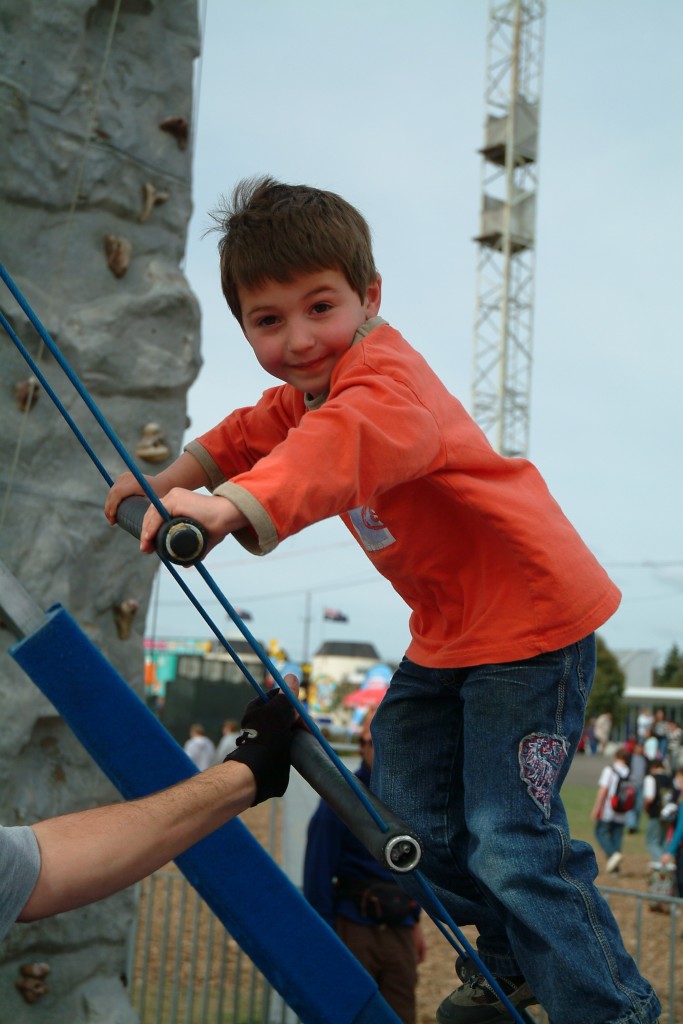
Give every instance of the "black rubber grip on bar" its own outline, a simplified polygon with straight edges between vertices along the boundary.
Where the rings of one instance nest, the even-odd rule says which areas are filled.
[[[157,552],[166,559],[176,564],[187,566],[192,565],[201,560],[207,544],[207,535],[202,525],[190,518],[178,517],[164,522],[157,533],[155,540]],[[123,499],[119,505],[116,516],[117,524],[135,537],[139,539],[145,514],[151,503],[147,497],[140,495],[134,495]]]
[[[410,829],[357,779],[359,785],[388,827],[388,831],[383,832],[336,766],[329,758],[313,735],[303,729],[295,729],[291,749],[291,762],[298,772],[316,791],[365,846],[378,862],[394,873],[406,873],[414,870],[420,860],[422,852],[420,842]]]

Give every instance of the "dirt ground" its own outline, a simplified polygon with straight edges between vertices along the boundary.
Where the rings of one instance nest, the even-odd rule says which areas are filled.
[[[622,932],[627,947],[639,964],[641,971],[651,982],[657,991],[664,1008],[662,1023],[683,1024],[683,962],[681,934],[683,927],[683,916],[677,917],[665,912],[653,912],[648,902],[639,900],[631,893],[646,893],[648,886],[647,856],[626,858],[618,875],[600,874],[598,884],[630,893],[621,897],[618,892],[608,897]],[[423,927],[428,949],[426,961],[420,966],[417,996],[418,1009],[417,1024],[434,1024],[435,1010],[439,1003],[458,983],[454,969],[456,952],[427,916],[423,914]],[[269,815],[268,804],[249,810],[241,819],[260,842],[267,847],[269,834]],[[154,976],[164,967],[153,960],[146,965],[147,972]],[[462,930],[470,943],[476,944],[476,930],[467,928]],[[671,949],[679,951],[678,962],[672,962]],[[538,1014],[539,1021],[545,1023],[545,1015]],[[674,1014],[669,1018],[669,1008],[673,1004]],[[153,947],[159,952],[160,947],[156,942]]]

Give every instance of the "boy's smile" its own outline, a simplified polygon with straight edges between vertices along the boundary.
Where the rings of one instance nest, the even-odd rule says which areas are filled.
[[[339,359],[350,346],[359,327],[378,313],[381,299],[381,279],[371,283],[363,300],[352,288],[341,271],[328,269],[298,276],[290,282],[268,281],[254,288],[238,287],[244,332],[260,364],[267,372],[306,393],[318,395],[328,392],[331,375]]]

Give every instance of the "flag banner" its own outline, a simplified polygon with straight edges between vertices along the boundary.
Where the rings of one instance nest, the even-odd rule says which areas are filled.
[[[324,611],[323,618],[325,621],[348,622],[348,617],[344,613],[337,609],[325,608]]]

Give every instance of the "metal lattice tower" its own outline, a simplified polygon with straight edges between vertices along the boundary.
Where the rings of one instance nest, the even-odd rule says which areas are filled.
[[[477,272],[477,301],[474,342],[473,415],[497,451],[506,456],[525,456],[528,449],[532,346],[536,195],[538,172],[538,134],[543,54],[544,0],[490,0],[487,54],[485,143],[482,149],[482,195]]]

